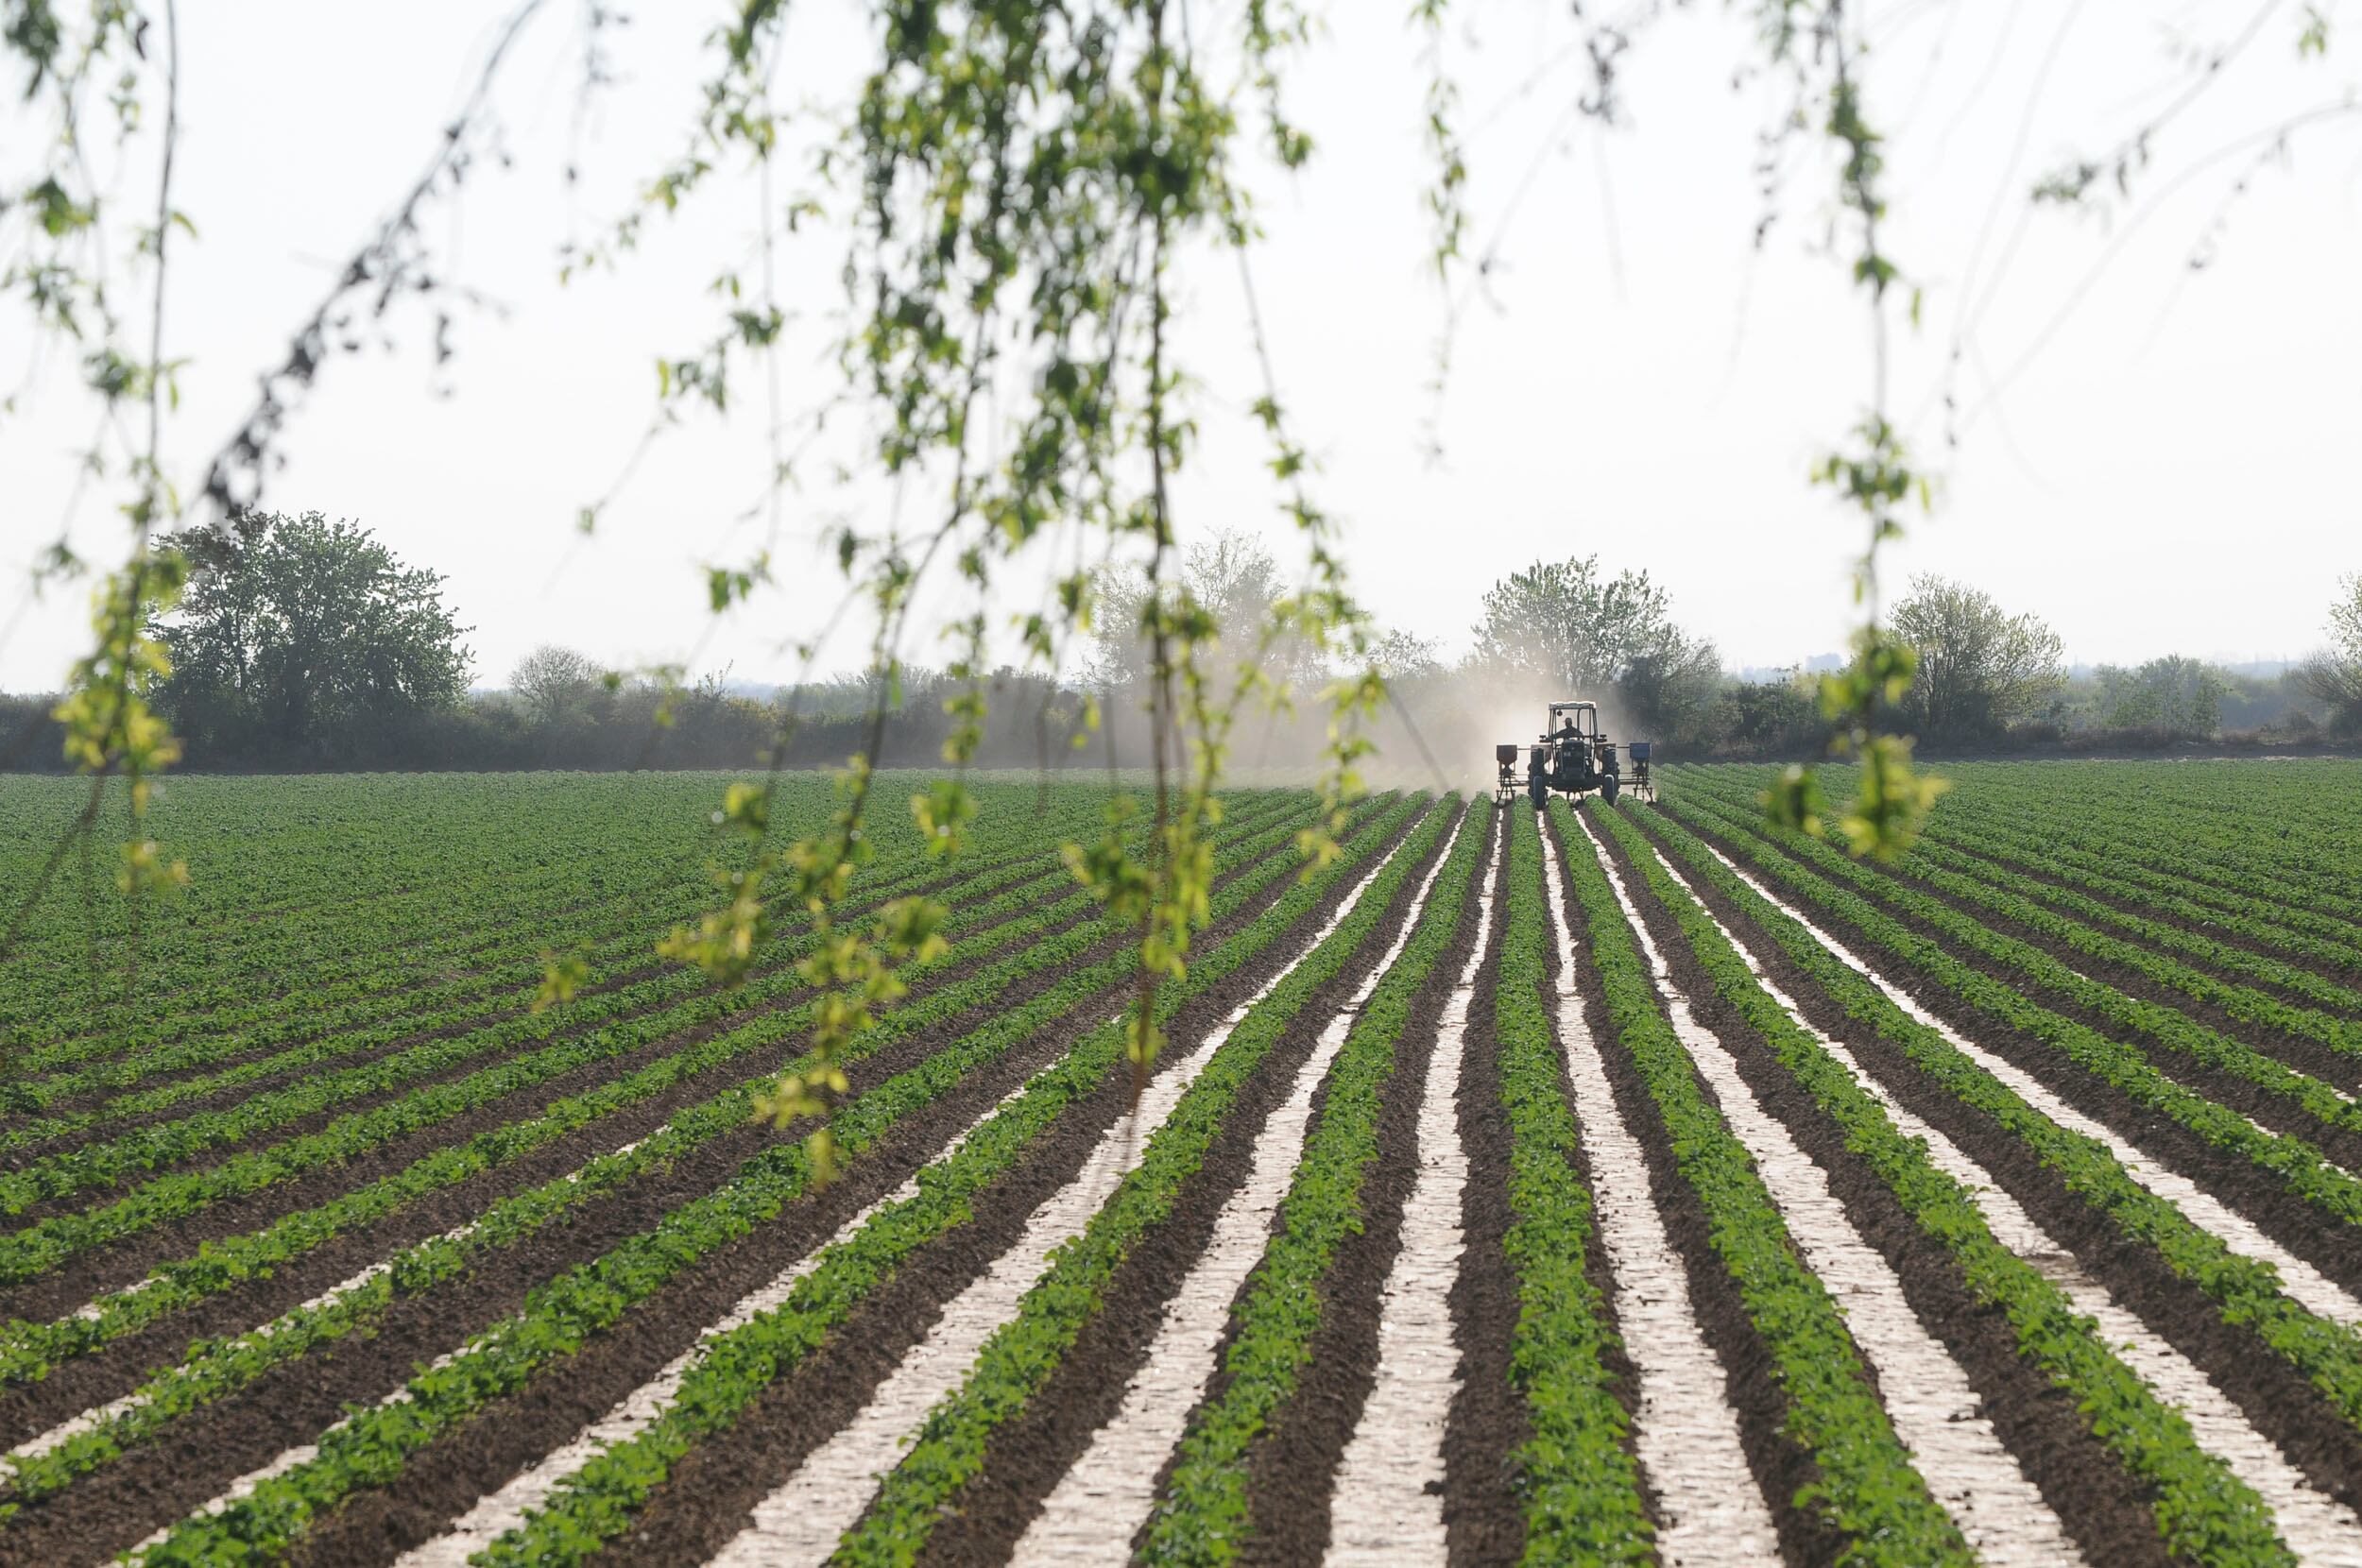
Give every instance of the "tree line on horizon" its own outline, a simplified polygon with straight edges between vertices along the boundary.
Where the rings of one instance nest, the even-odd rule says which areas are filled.
[[[890,713],[872,760],[920,767],[937,761],[964,680],[906,667],[887,691],[866,672],[778,688],[765,699],[730,689],[726,672],[686,681],[680,670],[612,671],[574,648],[546,644],[524,656],[499,690],[473,690],[474,660],[436,571],[405,564],[363,526],[310,514],[248,517],[230,532],[197,531],[170,541],[189,558],[189,588],[159,626],[173,665],[156,699],[185,748],[183,767],[202,771],[607,769],[822,765],[864,748],[864,727],[882,696]],[[1437,643],[1396,631],[1379,639],[1398,744],[1448,758],[1455,776],[1496,741],[1521,741],[1548,699],[1596,699],[1617,739],[1652,739],[1673,756],[1780,758],[1816,754],[1830,725],[1802,666],[1774,680],[1744,680],[1725,672],[1714,644],[1680,626],[1669,593],[1644,571],[1607,572],[1592,555],[1534,564],[1503,576],[1481,597],[1466,656],[1447,663]],[[2274,680],[2239,674],[2180,654],[2070,677],[2056,630],[1970,585],[1922,575],[1891,614],[1894,631],[1919,652],[1918,677],[1891,716],[1931,748],[2147,748],[2227,735],[2261,741],[2362,738],[2362,574],[2342,581],[2321,652]],[[1138,698],[1150,677],[1137,625],[1150,588],[1138,572],[1100,572],[1092,643],[1070,679],[1003,667],[985,677],[990,698],[979,765],[1130,765],[1146,753]],[[1250,669],[1304,703],[1335,673],[1319,646],[1261,632],[1289,588],[1272,554],[1250,535],[1224,534],[1190,552],[1183,564],[1191,596],[1219,628],[1209,679],[1225,684]],[[0,770],[63,770],[54,696],[0,697]],[[1283,706],[1238,738],[1239,761],[1289,766],[1318,754],[1320,729]]]

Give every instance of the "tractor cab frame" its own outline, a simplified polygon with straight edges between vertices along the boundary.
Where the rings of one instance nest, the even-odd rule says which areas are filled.
[[[1625,786],[1618,746],[1601,731],[1597,704],[1588,701],[1571,700],[1549,704],[1547,730],[1525,749],[1524,789],[1538,810],[1553,791],[1577,797],[1596,792],[1612,806]],[[1514,800],[1517,786],[1515,771],[1519,748],[1514,743],[1497,745],[1497,801]],[[1648,789],[1649,742],[1634,742],[1635,785]]]

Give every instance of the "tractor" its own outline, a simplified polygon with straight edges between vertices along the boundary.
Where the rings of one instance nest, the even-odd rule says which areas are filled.
[[[1567,700],[1549,705],[1549,726],[1533,744],[1525,748],[1523,788],[1539,810],[1553,789],[1575,798],[1596,791],[1607,804],[1614,805],[1622,790],[1630,788],[1646,799],[1654,800],[1650,773],[1652,742],[1635,741],[1627,747],[1634,773],[1628,782],[1622,774],[1617,746],[1601,732],[1596,703]],[[1520,746],[1514,742],[1497,744],[1497,803],[1513,802],[1520,787],[1517,775]]]

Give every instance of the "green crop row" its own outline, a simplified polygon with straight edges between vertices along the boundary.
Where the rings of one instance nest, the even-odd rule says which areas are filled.
[[[413,1379],[396,1399],[361,1410],[322,1436],[314,1457],[267,1481],[217,1513],[192,1515],[141,1555],[147,1563],[240,1563],[288,1550],[317,1514],[358,1490],[392,1484],[412,1456],[608,1328],[695,1262],[773,1219],[810,1185],[810,1157],[801,1143],[775,1148],[727,1187],[676,1208],[657,1227],[535,1289],[520,1314],[477,1336],[456,1355]],[[916,1198],[886,1206],[855,1236],[827,1249],[785,1305],[712,1342],[675,1406],[634,1442],[597,1460],[602,1475],[648,1478],[664,1446],[693,1441],[701,1414],[722,1425],[785,1361],[800,1358],[917,1247],[969,1217],[974,1197],[1019,1156],[1066,1106],[1100,1086],[1121,1055],[1125,1030],[1120,1020],[1098,1028],[928,1169]],[[840,1109],[831,1128],[845,1157],[859,1159],[905,1117],[1132,969],[1128,953],[1064,982]],[[1408,802],[1353,838],[1331,865],[1294,884],[1261,916],[1191,963],[1186,979],[1160,993],[1165,1012],[1224,978],[1302,919],[1342,875],[1379,848],[1411,808]],[[1259,891],[1244,878],[1215,898],[1217,919]]]
[[[486,1133],[455,1150],[436,1150],[391,1178],[364,1186],[309,1214],[293,1216],[264,1233],[251,1256],[237,1243],[202,1250],[192,1267],[210,1291],[273,1266],[283,1249],[304,1249],[331,1238],[345,1227],[381,1217],[425,1194],[528,1151],[545,1141],[642,1097],[620,1093],[611,1083],[552,1103],[538,1116]],[[333,1127],[311,1139],[237,1158],[218,1167],[152,1180],[112,1204],[50,1219],[0,1238],[0,1282],[38,1276],[88,1251],[190,1215],[216,1202],[267,1186],[296,1171],[367,1150]],[[773,1010],[728,1036],[732,1057],[785,1038],[800,1027],[801,1016]],[[1292,834],[1291,822],[1286,821],[1241,841],[1234,852],[1243,860],[1273,850]],[[623,1080],[657,1093],[664,1061]]]
[[[138,1285],[101,1297],[79,1311],[49,1322],[14,1321],[0,1329],[0,1386],[37,1380],[60,1361],[88,1353],[235,1285],[263,1275],[339,1235],[400,1210],[419,1198],[511,1160],[697,1075],[773,1045],[802,1025],[808,1015],[803,1011],[766,1018],[691,1047],[592,1090],[554,1102],[530,1120],[506,1124],[316,1207],[286,1216],[265,1230],[210,1245]],[[1047,907],[1022,890],[963,911],[947,928],[989,926],[908,975],[921,988],[932,974],[1029,940],[1032,946],[938,995],[922,988],[911,1003],[889,1011],[861,1045],[864,1056],[905,1033],[998,996],[1001,989],[1051,964],[1069,961],[1108,934],[1096,924],[1044,941],[1043,935],[1087,910],[1088,895],[1078,893]],[[593,1162],[582,1173],[541,1189],[579,1201],[746,1121],[754,1094],[776,1076],[766,1072],[685,1111],[626,1155]],[[483,1218],[467,1240],[471,1249],[486,1245],[504,1203]],[[1221,862],[1226,869],[1235,855],[1224,844]]]
[[[1943,843],[1958,830],[1997,834],[2022,845],[2044,869],[2063,863],[2121,878],[2323,936],[2353,952],[2362,952],[2362,903],[2338,897],[2355,879],[2328,870],[2321,859],[2333,837],[2319,830],[2301,838],[2292,807],[2311,792],[2342,801],[2352,788],[2351,775],[2310,774],[2298,791],[2258,799],[2258,786],[2298,777],[2282,766],[2234,765],[2217,773],[2204,808],[2176,810],[2160,804],[2172,777],[2191,765],[2077,763],[2070,765],[1948,765],[1943,770],[1953,787],[1929,823],[1929,837]],[[1774,776],[1770,769],[1688,765],[1666,769],[1665,782],[1680,791],[1711,793],[1750,806]],[[1844,768],[1827,782],[1833,797],[1852,792]],[[2106,805],[2112,791],[2129,790],[2133,798],[2115,811]],[[2253,853],[2266,841],[2285,852],[2266,861]],[[2258,817],[2270,819],[2276,831],[2267,837],[2253,831]]]
[[[2362,1055],[2362,1024],[2287,1003],[2263,992],[2203,972],[2152,950],[2163,947],[2306,995],[2336,1008],[2362,1009],[2362,995],[2306,971],[2087,898],[1972,858],[1928,844],[1904,869],[1926,878],[1931,885],[1965,897],[2103,961],[2119,963],[2165,986],[2222,1008],[2228,1015],[2316,1041],[2346,1055]],[[2061,904],[2078,915],[2133,932],[2148,945],[2143,946],[2098,931],[2087,925],[2042,906]]]
[[[539,980],[539,952],[553,926],[627,952],[651,929],[693,915],[712,899],[710,881],[683,835],[664,856],[567,857],[485,888],[435,886],[406,900],[417,908],[406,916],[381,898],[367,903],[368,918],[356,922],[332,905],[333,941],[296,941],[286,916],[241,931],[218,963],[210,951],[189,966],[163,966],[144,952],[142,994],[107,1007],[104,1032],[64,1043],[61,1036],[98,1022],[70,1007],[55,1007],[20,1035],[26,1045],[55,1040],[23,1058],[35,1070],[74,1060],[138,1061],[193,1036],[210,1038],[215,1056],[237,1049],[241,1033],[253,1045],[303,1037],[326,1016],[343,1028],[359,1027],[392,1013],[447,1003],[511,982],[530,989]],[[1038,809],[1023,809],[1007,786],[985,786],[984,793],[1009,793],[1008,808],[980,825],[966,859],[967,874],[1039,848],[1045,837]],[[924,841],[907,830],[881,834],[881,851],[864,880],[928,876],[933,859]],[[1070,837],[1086,833],[1098,813],[1087,791],[1059,793],[1052,812]],[[300,975],[305,983],[258,1001],[251,999],[256,981]]]
[[[1152,1517],[1146,1555],[1158,1563],[1214,1563],[1233,1560],[1252,1530],[1245,1470],[1250,1449],[1293,1393],[1324,1317],[1322,1289],[1340,1244],[1364,1223],[1362,1189],[1369,1166],[1377,1159],[1378,1118],[1411,1007],[1460,927],[1474,878],[1489,863],[1495,828],[1492,802],[1481,797],[1471,806],[1416,928],[1354,1022],[1328,1075],[1323,1106],[1283,1200],[1274,1235],[1234,1310],[1222,1394],[1194,1413]],[[874,1509],[864,1532],[873,1536],[894,1522]],[[1430,1084],[1428,1093],[1450,1095],[1457,1085]],[[916,1449],[903,1468],[920,1462]]]
[[[2290,1192],[2345,1224],[2362,1224],[2362,1184],[2302,1140],[2268,1132],[2224,1105],[2191,1091],[2149,1064],[2138,1049],[2033,1004],[2018,993],[1779,852],[1769,839],[1738,827],[1732,819],[1699,810],[1685,797],[1667,797],[1670,813],[1709,832],[1724,833],[1735,849],[1790,890],[1853,927],[1867,941],[1897,957],[1969,1006],[2045,1044],[2146,1112],[2168,1116],[2212,1147],[2244,1157],[2276,1177]]]
[[[1616,1396],[1611,1360],[1620,1347],[1588,1268],[1598,1231],[1589,1194],[1577,1175],[1581,1131],[1565,1096],[1563,1058],[1547,1003],[1549,932],[1544,905],[1539,819],[1521,803],[1509,815],[1507,865],[1493,998],[1498,1093],[1511,1137],[1507,1176],[1509,1221],[1501,1244],[1515,1281],[1518,1312],[1511,1333],[1509,1377],[1522,1403],[1530,1434],[1512,1457],[1524,1507],[1524,1561],[1529,1563],[1639,1561],[1650,1556],[1652,1532],[1631,1451],[1629,1415]]]
[[[1942,820],[1924,843],[1967,852],[1992,864],[2019,868],[2032,866],[2067,886],[2135,904],[2199,927],[2220,929],[2338,970],[2362,975],[2362,944],[2336,938],[2340,923],[2291,921],[2292,912],[2255,897],[2225,892],[2199,893],[2183,880],[1996,829],[1986,829]]]
[[[501,976],[501,986],[524,985],[523,993],[441,1013],[417,1012],[358,1031],[333,1027],[302,1031],[309,1042],[213,1072],[115,1097],[90,1110],[27,1120],[0,1137],[0,1150],[17,1148],[167,1110],[176,1104],[271,1078],[315,1069],[343,1058],[370,1055],[418,1036],[490,1018],[494,1029],[518,1026],[530,1016],[526,1008],[542,972],[538,959],[529,969]],[[205,1065],[194,1050],[188,1052],[162,1051],[144,1063],[117,1063],[28,1085],[22,1103],[40,1106],[94,1087],[124,1088],[154,1076]],[[612,977],[665,968],[651,951],[657,925],[642,921],[623,950],[605,956],[576,994],[576,1000],[594,1006],[627,992],[610,985]],[[1053,851],[1037,851],[1026,860],[960,886],[967,896],[990,891],[990,882],[1058,877]],[[655,982],[677,994],[695,989],[695,978],[676,969]],[[875,889],[851,912],[859,913],[906,890],[891,883]],[[807,950],[809,940],[789,934],[777,948],[784,956]],[[466,1037],[496,1049],[503,1037],[476,1032]],[[629,995],[642,998],[661,994],[645,981]],[[569,1009],[564,1022],[578,1023],[590,1009]],[[791,932],[806,923],[796,917],[779,921]]]
[[[1597,818],[1625,849],[1724,1000],[1739,1014],[1843,1133],[1847,1151],[1871,1168],[1922,1230],[1949,1253],[1972,1296],[2007,1315],[2020,1351],[2072,1397],[2094,1438],[2110,1450],[2151,1501],[2160,1534],[2172,1553],[2199,1562],[2291,1562],[2264,1501],[2198,1443],[2185,1420],[2118,1357],[2054,1284],[1994,1238],[1973,1194],[1934,1165],[1922,1142],[1903,1134],[1849,1071],[1765,990],[1733,943],[1699,902],[1669,875],[1646,837],[1619,812],[1599,812]],[[1730,895],[1737,880],[1690,843],[1689,861]],[[1786,920],[1755,898],[1748,911],[1760,924]],[[1789,922],[1791,937],[1810,946],[1810,937]],[[1687,837],[1669,826],[1659,829],[1669,841]]]
[[[987,1338],[963,1386],[931,1410],[899,1464],[886,1474],[868,1511],[840,1545],[835,1560],[849,1563],[908,1563],[923,1548],[933,1525],[982,1469],[992,1435],[1025,1410],[1104,1305],[1105,1291],[1125,1261],[1168,1217],[1247,1082],[1319,988],[1370,960],[1365,949],[1383,946],[1386,927],[1408,917],[1395,902],[1462,813],[1447,807],[1431,812],[1420,830],[1380,872],[1345,917],[1235,1029],[1150,1138],[1138,1167],[1127,1173],[1078,1239],[1059,1249],[1020,1303],[1017,1316]],[[1167,1564],[1217,1560],[1225,1556],[1210,1537],[1166,1538],[1160,1524],[1150,1556]],[[1475,837],[1467,835],[1438,880],[1451,879],[1454,905],[1474,856]],[[1331,1076],[1329,1106],[1342,1085]]]
[[[364,1054],[422,1033],[458,1029],[510,1010],[496,1021],[515,1024],[540,980],[542,965],[539,958],[501,979],[524,987],[516,995],[432,1013],[421,1008],[368,1031],[343,1031],[332,1024],[292,1031],[306,1036],[333,1032],[336,1037],[243,1064],[225,1071],[111,1100],[94,1111],[24,1124],[0,1139],[3,1150],[122,1117],[152,1113],[179,1101],[268,1076],[280,1076],[340,1057]],[[898,875],[880,881],[873,873],[863,878],[861,901],[851,907],[857,914],[897,896],[931,889],[945,899],[973,898],[1001,889],[1023,878],[1061,877],[1054,836],[1075,825],[1059,822],[1043,827],[1047,838],[999,860],[964,866],[957,881],[950,881],[941,864],[912,855]],[[652,914],[632,919],[629,933],[588,955],[590,969],[576,996],[586,1003],[612,993],[614,978],[659,967],[649,947],[659,924]],[[162,1071],[202,1065],[196,1056],[159,1051],[140,1063],[107,1062],[81,1074],[63,1075],[28,1087],[20,1099],[26,1104],[45,1103],[65,1093],[93,1086],[97,1079],[115,1088]],[[1224,826],[1301,814],[1309,809],[1300,796],[1295,803],[1261,802],[1231,818]],[[773,915],[783,935],[791,935],[807,922],[783,895]],[[676,992],[695,988],[695,978],[676,970],[669,978]],[[583,1009],[571,1011],[570,1021],[579,1021]],[[710,892],[697,895],[698,902],[710,901]],[[216,1051],[218,1043],[193,1049]]]
[[[2101,1141],[2066,1130],[2025,1100],[1936,1030],[1917,1021],[1717,860],[1700,841],[1659,813],[1650,822],[1678,856],[1732,899],[1849,1014],[1874,1029],[1957,1099],[2014,1135],[2074,1196],[2102,1215],[2129,1244],[2151,1251],[2174,1272],[2214,1300],[2227,1323],[2245,1329],[2296,1370],[2349,1423],[2362,1429],[2362,1333],[2311,1312],[2287,1297],[2272,1266],[2233,1251],[2219,1237],[2193,1223],[2177,1206],[2135,1182]],[[1783,877],[1774,855],[1740,845],[1756,865],[1818,904],[1809,883]],[[1822,907],[1871,932],[1849,906],[1860,902],[1823,883],[1820,887],[1835,896]]]
[[[2178,1054],[2273,1093],[2327,1126],[2346,1132],[2362,1132],[2362,1108],[2333,1086],[2201,1025],[2174,1008],[2136,998],[2086,978],[2030,945],[2003,935],[1945,905],[1801,834],[1786,834],[1783,844],[1797,859],[1844,879],[1922,921],[1954,942],[2027,975],[2032,981],[2122,1027],[2142,1033]],[[2076,1031],[2100,1038],[2096,1032],[2041,1007],[1995,981],[1985,995],[1993,1003],[2009,1008],[2011,1022],[2045,1040]],[[1991,907],[2012,911],[2012,917],[2039,925],[2043,914],[2009,894],[1994,891]],[[1724,822],[1755,830],[1760,819],[1722,807]]]
[[[1612,1030],[1631,1058],[1664,1122],[1676,1166],[1704,1209],[1713,1248],[1729,1271],[1750,1319],[1765,1346],[1787,1401],[1786,1431],[1818,1464],[1819,1481],[1796,1500],[1849,1537],[1856,1560],[1916,1565],[1974,1560],[1958,1526],[1934,1499],[1891,1424],[1836,1302],[1801,1258],[1748,1153],[1701,1087],[1663,1009],[1604,867],[1562,803],[1553,814],[1571,845],[1566,858],[1576,897],[1583,908]]]
[[[57,956],[48,963],[34,950],[9,967],[22,989],[0,981],[0,1007],[34,1001],[60,1031],[155,1019],[179,1006],[242,1002],[254,981],[366,959],[373,933],[428,933],[430,946],[483,934],[477,912],[508,910],[519,923],[581,910],[610,895],[630,897],[702,884],[698,826],[721,791],[718,779],[566,780],[544,777],[484,787],[482,780],[411,779],[384,791],[366,780],[256,780],[239,791],[219,780],[175,780],[150,822],[198,874],[186,895],[146,912],[137,985],[127,994],[116,981],[85,997],[91,963],[121,970],[120,939],[101,934],[91,951],[91,922],[105,926],[123,912],[110,905],[35,923]],[[825,778],[790,783],[773,814],[785,827],[825,820],[831,792]],[[198,795],[237,794],[248,816],[186,812],[192,786]],[[881,823],[881,859],[921,847],[913,827]],[[323,799],[350,809],[330,814],[313,810]]]
[[[180,1364],[148,1379],[117,1415],[34,1459],[16,1463],[13,1489],[22,1499],[44,1495],[118,1457],[190,1410],[249,1385],[267,1372],[373,1324],[399,1301],[422,1293],[531,1236],[563,1215],[652,1170],[663,1168],[715,1137],[748,1123],[758,1096],[777,1075],[765,1072],[675,1116],[665,1127],[625,1152],[595,1158],[578,1171],[497,1202],[463,1234],[433,1237],[395,1253],[380,1273],[361,1286],[231,1339],[197,1343]],[[849,1060],[860,1061],[916,1031],[976,1010],[1033,974],[1062,967],[1122,932],[1113,922],[1093,922],[1044,940],[1041,933],[1087,908],[1091,895],[1079,892],[1061,903],[995,930],[994,948],[1035,938],[1013,959],[950,987],[916,997],[856,1038]],[[732,1042],[739,1056],[808,1025],[810,1009],[777,1015]],[[119,1326],[102,1315],[71,1317],[48,1327],[82,1342]],[[949,952],[921,969],[939,969],[963,959]],[[21,1341],[9,1347],[15,1355],[38,1351],[35,1344]],[[133,1302],[145,1310],[145,1290]]]
[[[2103,857],[2127,858],[2238,891],[2268,891],[2274,901],[2349,919],[2362,914],[2362,901],[2351,896],[2356,867],[2338,869],[2324,863],[2336,836],[2318,829],[2285,847],[2253,832],[2257,804],[2228,784],[2219,795],[2181,809],[2165,798],[2156,769],[2143,770],[2147,789],[2137,800],[2111,802],[2091,787],[2096,780],[2082,775],[2073,798],[2062,801],[2054,778],[2048,788],[2029,777],[1987,797],[1977,770],[1967,770],[1959,794],[1961,814],[2007,822]],[[2301,817],[2290,801],[2283,801],[2268,810],[2274,826],[2297,832]]]
[[[347,1159],[390,1139],[432,1127],[583,1066],[636,1051],[678,1031],[755,1009],[802,985],[795,969],[782,967],[767,981],[753,982],[734,993],[703,988],[668,1011],[644,1013],[454,1079],[432,1083],[373,1108],[340,1117],[317,1133],[236,1156],[199,1172],[153,1179],[115,1204],[50,1219],[0,1239],[0,1280],[10,1276],[19,1255],[31,1247],[45,1251],[56,1236],[98,1234],[114,1240],[128,1203],[152,1213],[152,1191],[170,1191],[182,1204],[256,1190],[301,1170]],[[241,1142],[363,1091],[351,1082],[326,1079],[243,1104],[0,1176],[0,1206],[13,1212],[60,1190],[74,1191],[227,1143]],[[391,1058],[360,1073],[367,1088],[397,1087],[426,1070],[416,1059]],[[620,991],[584,1010],[592,1017],[611,1011]],[[548,1015],[531,1021],[530,1039],[548,1032]],[[690,974],[684,984],[702,985],[701,978]]]

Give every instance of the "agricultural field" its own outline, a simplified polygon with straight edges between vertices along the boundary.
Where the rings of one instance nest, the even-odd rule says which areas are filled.
[[[856,908],[923,890],[949,907],[948,944],[850,1051],[834,1182],[753,1107],[812,1021],[796,911],[740,990],[656,958],[653,940],[714,901],[720,775],[432,775],[172,780],[148,818],[196,880],[141,918],[69,874],[1,975],[0,1564],[296,1562],[328,1564],[1298,1563],[2362,1563],[2362,764],[2303,762],[1960,764],[1921,847],[1891,867],[1762,824],[1763,769],[1667,765],[1653,806],[1383,793],[1355,806],[1335,861],[1305,876],[1295,837],[1318,813],[1309,792],[1245,788],[1224,796],[1209,925],[1160,1004],[1168,1044],[1142,1082],[1122,1060],[1128,944],[1063,865],[1059,845],[1104,832],[1104,783],[986,782],[972,843],[947,863],[897,810],[881,810]],[[77,787],[0,779],[0,892],[28,887]],[[774,815],[780,835],[813,830],[835,804],[825,780],[796,780]],[[579,964],[571,997],[532,1007],[554,954]]]

